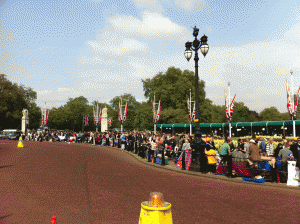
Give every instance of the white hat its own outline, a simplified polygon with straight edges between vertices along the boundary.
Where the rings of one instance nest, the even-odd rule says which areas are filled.
[[[255,143],[256,143],[255,140],[252,139],[248,142]]]

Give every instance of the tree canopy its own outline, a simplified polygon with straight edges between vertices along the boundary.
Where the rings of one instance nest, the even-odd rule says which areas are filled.
[[[154,99],[154,92],[156,104],[161,100],[161,118],[158,123],[176,124],[177,123],[189,123],[189,118],[187,104],[187,100],[191,89],[192,101],[195,101],[195,76],[194,72],[187,70],[182,71],[178,68],[170,67],[165,73],[161,72],[153,76],[152,78],[142,79],[144,94],[146,102],[138,102],[132,94],[126,93],[115,97],[108,103],[99,102],[100,108],[107,107],[108,118],[112,118],[112,128],[120,128],[120,123],[118,120],[118,110],[121,99],[123,105],[128,104],[127,119],[124,123],[124,129],[153,130],[154,123],[151,103]],[[40,125],[41,110],[35,103],[37,97],[36,92],[29,88],[10,82],[5,75],[0,75],[0,114],[1,128],[21,128],[21,123],[22,111],[25,107],[29,112],[29,128],[37,129]],[[94,101],[89,103],[88,99],[82,96],[68,99],[65,105],[56,108],[52,108],[50,112],[48,126],[52,129],[67,129],[77,131],[82,130],[84,116],[89,115],[89,126],[84,128],[84,130],[95,130],[95,126],[93,120],[93,107],[98,102]],[[232,120],[236,122],[273,121],[292,119],[288,113],[281,113],[274,107],[266,108],[260,113],[251,110],[242,102],[235,102],[234,110]],[[199,119],[201,123],[226,123],[225,110],[225,105],[215,105],[206,97],[205,88],[205,82],[199,79],[199,102],[200,108]]]
[[[13,83],[6,78],[6,75],[2,74],[0,77],[0,124],[0,128],[3,129],[15,128],[20,129],[21,127],[22,109],[28,109],[30,122],[29,124],[29,128],[37,128],[37,123],[36,121],[38,116],[40,116],[40,111],[35,102],[36,98],[36,92],[31,89],[32,88],[27,88],[22,85],[18,85],[15,83]]]

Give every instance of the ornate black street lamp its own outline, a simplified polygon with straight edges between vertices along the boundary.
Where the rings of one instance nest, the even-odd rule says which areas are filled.
[[[205,172],[205,168],[204,164],[206,163],[205,160],[205,156],[204,151],[205,145],[202,140],[200,131],[199,110],[200,110],[199,105],[199,88],[198,67],[198,63],[199,59],[198,54],[198,50],[201,49],[201,52],[204,56],[205,57],[208,52],[209,48],[208,44],[207,43],[207,36],[203,35],[199,41],[197,38],[199,32],[199,28],[194,27],[193,35],[196,39],[192,42],[186,42],[185,46],[186,48],[185,52],[184,53],[185,56],[188,61],[191,59],[192,55],[192,51],[195,51],[195,58],[194,56],[195,64],[195,96],[196,118],[195,116],[196,129],[194,137],[194,146],[193,146],[196,151],[196,152],[200,152],[200,160],[201,168],[202,172]]]

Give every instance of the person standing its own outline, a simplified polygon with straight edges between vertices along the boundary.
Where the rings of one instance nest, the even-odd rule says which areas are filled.
[[[223,163],[228,162],[228,156],[231,155],[230,145],[232,142],[233,141],[229,138],[226,139],[228,140],[224,142],[220,150],[220,155],[222,159],[222,161]]]
[[[286,140],[286,144],[285,142],[283,149],[280,150],[278,157],[281,159],[282,163],[283,176],[285,178],[280,182],[286,182],[287,178],[287,159],[289,154],[293,154],[291,150],[290,151],[290,147],[292,143],[290,140]]]
[[[270,138],[268,143],[266,145],[266,152],[268,157],[274,157],[274,149],[273,140],[274,142],[273,138]]]
[[[216,171],[216,165],[217,161],[216,156],[216,152],[213,147],[208,147],[206,148],[205,149],[205,153],[207,156],[207,162],[208,160],[207,169],[209,174],[215,173]]]
[[[249,151],[249,155],[250,165],[253,167],[251,168],[258,167],[258,161],[262,160],[260,155],[261,151],[257,145],[255,141],[256,140],[251,139],[249,142],[250,144]]]
[[[300,167],[300,157],[299,159],[300,155],[299,157],[300,151],[300,138],[298,138],[296,143],[291,145],[290,150],[291,150],[296,161],[296,166],[299,167]]]

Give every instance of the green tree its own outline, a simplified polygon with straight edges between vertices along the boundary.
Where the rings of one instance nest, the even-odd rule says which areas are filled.
[[[165,123],[170,123],[177,122],[188,123],[187,98],[190,93],[190,88],[192,92],[192,99],[195,100],[195,77],[194,72],[186,70],[182,71],[179,69],[174,67],[170,67],[165,74],[161,72],[156,75],[152,78],[142,80],[144,92],[144,96],[148,99],[148,103],[149,102],[153,101],[155,92],[156,101],[161,100],[162,110],[161,112],[162,116],[162,121]],[[205,83],[202,79],[199,83],[199,99],[200,109],[199,118],[200,122],[210,122],[212,118],[211,113],[211,101],[205,98]],[[178,114],[181,118],[174,118]],[[183,115],[185,119],[181,119]]]
[[[154,126],[153,114],[152,109],[152,104],[149,102],[143,102],[138,104],[140,105],[137,107],[136,114],[134,122],[134,127],[139,130],[153,130]],[[157,122],[160,123],[160,121]]]
[[[234,105],[234,107],[232,121],[235,122],[251,122],[256,120],[255,116],[251,114],[249,108],[246,106],[245,106],[243,102],[235,102]]]
[[[279,119],[284,121],[287,120],[292,120],[291,115],[287,112],[285,113],[281,113],[281,119]]]
[[[50,111],[49,120],[49,127],[53,129],[67,129],[76,131],[80,131],[82,130],[83,120],[84,116],[89,115],[89,126],[84,130],[90,130],[93,126],[92,106],[88,105],[88,101],[85,97],[81,96],[73,99],[71,97],[65,105],[58,108],[54,108]]]
[[[262,121],[281,121],[283,117],[282,116],[282,115],[278,110],[276,107],[271,107],[269,108],[265,108],[260,114],[260,118],[261,116]]]
[[[211,112],[212,116],[212,121],[210,122],[215,123],[226,123],[228,122],[226,117],[225,114],[225,106],[213,105],[210,107],[212,108]]]
[[[110,102],[111,104],[112,109],[116,111],[115,113],[112,113],[113,117],[113,124],[114,126],[119,128],[121,126],[119,120],[118,122],[118,117],[119,103],[121,103],[121,97],[122,99],[122,104],[124,105],[128,104],[127,109],[127,118],[125,122],[123,124],[124,129],[127,129],[132,130],[136,128],[135,126],[136,122],[135,121],[137,113],[137,110],[141,104],[136,101],[135,97],[130,94],[127,93],[123,94],[124,95],[114,97]],[[123,116],[124,114],[125,107],[122,108],[122,109]]]
[[[28,109],[29,115],[32,120],[37,112],[35,103],[36,97],[36,92],[29,88],[25,87],[22,85],[18,85],[8,80],[4,74],[0,74],[0,117],[1,129],[8,128],[16,128],[20,129],[21,127],[22,109]],[[28,121],[34,125],[30,126],[35,126],[35,121]]]

